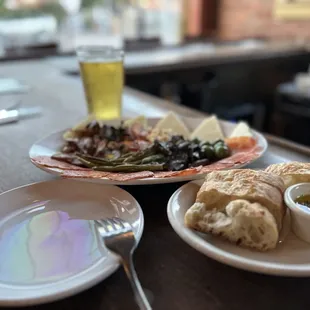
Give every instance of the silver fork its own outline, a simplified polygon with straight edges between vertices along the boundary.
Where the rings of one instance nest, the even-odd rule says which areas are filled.
[[[127,222],[119,218],[115,217],[110,219],[95,220],[96,225],[100,235],[106,247],[120,257],[123,266],[132,287],[136,301],[139,306],[140,310],[150,310],[152,309],[143,290],[139,281],[134,267],[133,260],[133,253],[137,245],[137,243],[131,225]]]

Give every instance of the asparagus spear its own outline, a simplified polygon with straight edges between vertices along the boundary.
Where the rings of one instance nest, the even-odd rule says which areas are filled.
[[[76,158],[82,162],[85,166],[89,168],[92,168],[97,165],[81,157],[76,155]]]
[[[160,171],[164,170],[164,166],[161,164],[152,164],[146,165],[148,164],[143,165],[125,164],[121,165],[115,166],[99,166],[93,167],[93,170],[99,171],[114,172],[130,172],[149,171]]]
[[[156,154],[154,155],[153,155],[143,158],[141,161],[142,164],[159,163],[165,161],[165,156],[161,154]]]

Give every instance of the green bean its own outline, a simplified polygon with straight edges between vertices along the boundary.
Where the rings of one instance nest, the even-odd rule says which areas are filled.
[[[146,165],[148,164],[143,165],[123,164],[124,165],[112,166],[99,166],[93,167],[93,170],[99,171],[114,172],[130,172],[149,171],[160,171],[164,170],[164,166],[161,164],[154,164]]]
[[[77,155],[76,156],[80,161],[85,160],[82,162],[88,162],[88,164],[86,163],[84,164],[90,167],[99,166],[116,166],[120,164],[122,164],[122,162],[114,161],[101,160],[91,159],[85,159],[83,156]],[[92,166],[89,165],[92,164]]]
[[[101,164],[108,163],[111,161],[100,157],[97,157],[89,155],[79,153],[77,154],[76,155],[76,156],[84,159],[88,161],[96,164]]]
[[[143,159],[142,159],[141,163],[144,164],[156,163],[165,161],[165,156],[161,154],[156,154],[158,155],[153,155],[146,157]]]
[[[76,158],[87,167],[90,168],[92,168],[96,166],[97,165],[89,161],[84,159],[84,158],[81,157],[76,155]]]
[[[142,160],[144,158],[154,154],[154,151],[150,148],[143,151],[140,151],[132,154],[132,156],[127,157],[124,161],[124,163],[130,163],[138,160]]]

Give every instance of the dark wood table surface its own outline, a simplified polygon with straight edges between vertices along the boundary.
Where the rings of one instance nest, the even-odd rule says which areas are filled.
[[[245,309],[262,310],[273,309],[277,306],[282,309],[310,309],[310,300],[307,295],[310,285],[310,279],[283,278],[260,275],[239,270],[211,260],[190,247],[179,238],[169,224],[166,213],[166,205],[170,195],[182,184],[172,184],[168,185],[144,186],[129,186],[123,187],[134,195],[144,210],[145,228],[141,242],[135,254],[136,268],[142,283],[153,298],[153,309],[168,310],[208,310]],[[28,148],[38,139],[47,134],[72,125],[85,116],[86,111],[81,83],[78,78],[64,76],[54,67],[42,60],[34,61],[7,63],[2,65],[0,71],[1,75],[20,78],[32,86],[32,91],[23,98],[23,106],[39,105],[44,109],[41,116],[13,124],[1,126],[0,131],[1,150],[0,155],[1,169],[0,188],[1,192],[29,183],[52,179],[50,175],[34,167],[28,159]],[[61,301],[33,307],[30,309],[44,310],[78,309],[107,310],[131,310],[138,309],[133,300],[130,287],[123,271],[119,269],[116,273],[98,285],[86,291]],[[198,112],[160,100],[137,91],[125,89],[124,96],[124,115],[133,116],[143,113],[149,116],[161,116],[171,109],[183,115],[202,116]],[[270,146],[266,155],[255,163],[252,167],[263,167],[271,163],[291,160],[310,161],[310,149],[268,135]]]

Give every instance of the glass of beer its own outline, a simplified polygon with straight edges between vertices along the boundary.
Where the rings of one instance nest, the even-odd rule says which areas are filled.
[[[124,82],[124,71],[123,62],[124,54],[123,50],[107,46],[83,46],[77,48],[77,56],[79,61],[81,76],[83,83],[89,114],[95,116],[96,119],[106,119],[104,120],[119,118],[121,117],[122,103],[122,94]]]

